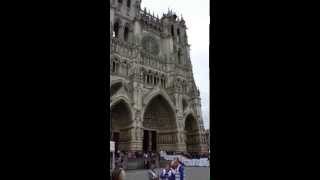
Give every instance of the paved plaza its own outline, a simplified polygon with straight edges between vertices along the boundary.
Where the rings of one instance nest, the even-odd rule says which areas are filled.
[[[210,174],[210,167],[186,167],[185,170],[186,180],[209,180]],[[127,171],[126,172],[126,180],[148,180],[148,176],[147,171],[149,170],[129,170]],[[159,172],[159,169],[156,170]]]

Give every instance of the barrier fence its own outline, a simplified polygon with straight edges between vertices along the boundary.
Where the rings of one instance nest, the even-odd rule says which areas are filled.
[[[185,164],[185,166],[202,167],[208,167],[210,166],[208,158],[193,159],[189,159],[183,156],[179,155],[168,155],[164,153],[161,153],[160,156],[161,157],[165,159],[165,160],[169,160],[169,161],[177,159],[177,158]]]

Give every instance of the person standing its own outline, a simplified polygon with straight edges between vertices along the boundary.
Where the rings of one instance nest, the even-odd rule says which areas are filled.
[[[176,180],[185,180],[184,170],[185,164],[178,159],[180,158],[177,158],[175,162],[175,168]]]
[[[147,168],[148,156],[146,152],[144,154],[144,168],[146,169]]]
[[[170,174],[171,176],[170,172],[171,174],[170,169],[170,167],[168,163],[165,168],[161,170],[160,175],[160,179],[163,180],[167,180],[169,175]]]
[[[165,168],[161,171],[160,175],[160,179],[163,180],[175,180],[175,176],[174,171],[170,165],[171,164],[167,164]]]

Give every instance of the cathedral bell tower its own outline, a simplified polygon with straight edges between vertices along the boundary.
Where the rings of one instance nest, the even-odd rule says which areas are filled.
[[[191,66],[190,56],[189,51],[190,51],[190,47],[188,43],[187,32],[186,33],[187,28],[185,24],[185,22],[182,16],[182,14],[179,18],[175,13],[170,10],[168,10],[167,14],[163,14],[163,16],[162,21],[165,27],[165,35],[169,37],[170,45],[169,52],[170,56],[175,57],[175,61],[173,62],[177,65],[189,65]]]
[[[139,14],[141,4],[141,0],[110,0],[110,7],[114,9],[117,12],[125,16],[130,17],[130,19],[131,19],[137,15]]]

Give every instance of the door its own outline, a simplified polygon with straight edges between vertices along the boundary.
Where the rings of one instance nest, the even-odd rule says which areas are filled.
[[[151,131],[152,143],[152,147],[151,147],[153,152],[157,152],[157,135],[156,131]]]
[[[144,152],[148,152],[149,142],[149,131],[145,130],[144,130],[143,143],[143,148]]]

